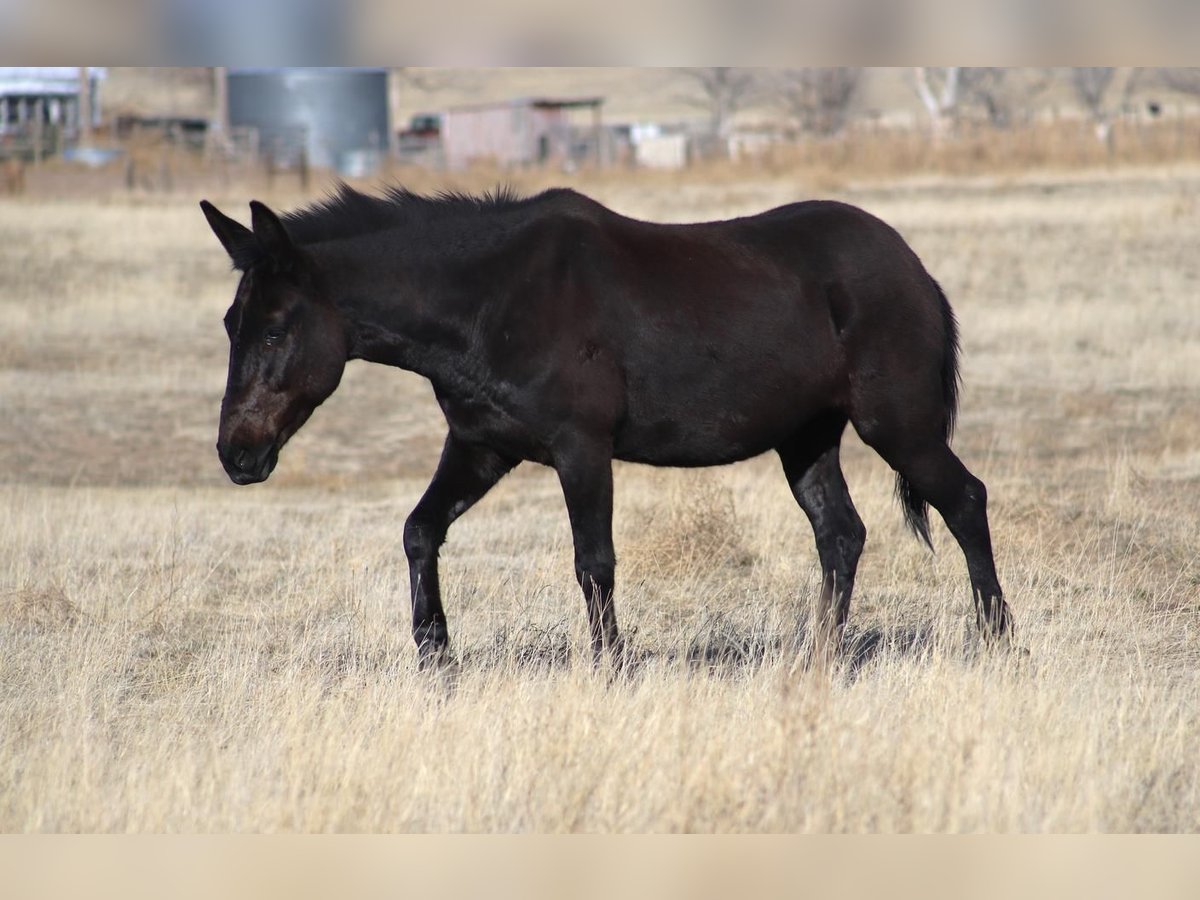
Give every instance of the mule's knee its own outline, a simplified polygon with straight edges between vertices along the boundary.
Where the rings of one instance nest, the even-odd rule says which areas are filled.
[[[611,557],[593,557],[576,559],[575,570],[576,578],[582,589],[586,592],[591,592],[598,589],[602,594],[608,594],[612,592],[615,581],[615,558]]]
[[[967,470],[963,492],[964,503],[972,512],[986,514],[988,499],[986,484]]]
[[[945,492],[945,496],[930,497],[930,501],[942,516],[951,531],[960,542],[966,540],[969,544],[984,538],[988,532],[988,494],[985,484],[979,479],[964,469],[962,480],[955,490]]]
[[[856,567],[865,547],[867,532],[865,525],[857,515],[853,515],[844,532],[838,540],[839,549],[843,558],[852,569]]]
[[[403,535],[403,544],[405,553],[410,562],[419,562],[435,559],[445,538],[445,529],[434,526],[415,513],[406,520]]]
[[[841,518],[835,526],[824,529],[817,536],[818,551],[824,568],[836,571],[843,577],[854,572],[864,549],[866,540],[866,528],[857,515],[852,512],[849,516]]]

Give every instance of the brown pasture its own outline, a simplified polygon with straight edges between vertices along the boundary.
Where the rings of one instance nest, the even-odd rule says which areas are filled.
[[[409,632],[400,526],[435,464],[444,429],[427,384],[404,372],[354,363],[339,390],[285,450],[271,482],[242,490],[227,483],[213,448],[227,350],[220,320],[236,281],[190,195],[0,200],[0,830],[465,830],[972,831],[1197,830],[1200,820],[1200,490],[1200,169],[1180,165],[988,177],[906,179],[815,187],[784,172],[579,177],[576,184],[625,214],[673,221],[730,216],[830,191],[896,224],[944,286],[962,323],[965,382],[956,450],[988,484],[998,564],[1028,658],[988,654],[976,646],[964,562],[935,516],[935,556],[905,533],[887,468],[849,435],[844,455],[851,490],[868,529],[846,659],[828,676],[795,665],[818,575],[811,536],[772,457],[705,473],[697,483],[666,470],[618,466],[616,503],[620,618],[645,664],[618,680],[592,669],[561,496],[551,472],[526,465],[455,526],[443,554],[444,591],[461,668],[454,682],[417,673]],[[216,199],[231,213],[250,197],[235,186]]]

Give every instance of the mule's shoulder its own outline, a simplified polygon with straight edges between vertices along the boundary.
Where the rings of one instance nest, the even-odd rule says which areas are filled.
[[[585,250],[592,250],[605,245],[618,227],[623,218],[594,199],[568,188],[557,188],[538,196],[538,204],[530,207],[522,230],[525,237],[546,251],[567,252],[575,254]]]
[[[595,200],[568,188],[556,188],[528,199],[503,247],[503,257],[522,271],[550,266],[553,270],[563,271],[604,246],[610,233],[609,224],[617,216]]]
[[[555,217],[588,221],[600,221],[617,215],[598,201],[570,188],[553,188],[538,196],[539,205],[544,212]]]

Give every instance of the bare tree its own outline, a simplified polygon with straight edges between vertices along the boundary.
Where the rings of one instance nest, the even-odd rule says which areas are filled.
[[[1072,67],[1071,72],[1072,85],[1078,98],[1089,111],[1101,112],[1103,110],[1105,94],[1112,83],[1117,71],[1116,67]]]
[[[990,125],[1000,128],[1006,128],[1013,124],[1013,120],[1019,111],[1023,112],[1032,95],[1048,83],[1048,79],[1030,83],[1020,77],[1022,73],[996,66],[965,66],[960,75],[960,88],[965,102],[983,109]]]
[[[1112,152],[1112,124],[1116,111],[1108,99],[1109,89],[1113,82],[1117,73],[1117,67],[1074,67],[1070,70],[1070,81],[1076,97],[1093,122],[1097,138]]]
[[[727,136],[734,116],[738,110],[744,107],[751,98],[757,86],[756,73],[751,69],[727,67],[709,67],[705,68],[682,68],[678,72],[693,83],[702,96],[690,95],[680,98],[685,102],[705,109],[710,115],[710,131],[713,136],[722,138]]]
[[[810,67],[781,70],[773,77],[771,88],[778,100],[803,130],[822,135],[837,134],[846,124],[850,106],[861,82],[862,69],[846,67]]]
[[[930,118],[931,132],[935,140],[943,138],[952,131],[960,99],[960,77],[963,67],[914,67],[912,71],[913,78],[912,83]]]
[[[1016,119],[1029,112],[1035,97],[1045,91],[1053,81],[1053,70],[1033,68],[962,67],[959,77],[959,86],[961,105],[981,109],[990,124],[998,128],[1009,128]]]
[[[1179,68],[1158,68],[1155,73],[1157,80],[1172,91],[1189,95],[1200,95],[1200,68],[1193,68],[1181,67]]]
[[[1011,122],[1011,105],[1008,101],[1007,90],[1009,79],[1007,69],[998,67],[962,67],[959,76],[959,84],[962,98],[973,105],[977,104],[982,107],[990,123],[1003,128]]]

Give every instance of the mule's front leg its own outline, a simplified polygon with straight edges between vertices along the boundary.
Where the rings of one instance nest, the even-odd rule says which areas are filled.
[[[619,637],[613,600],[615,575],[615,555],[612,536],[613,492],[611,448],[601,444],[579,442],[558,456],[555,463],[566,503],[574,541],[576,576],[584,595],[593,657],[599,662],[606,647],[618,657],[622,649]]]
[[[412,629],[422,666],[435,665],[445,659],[449,651],[447,623],[441,599],[438,575],[438,553],[451,523],[484,496],[516,464],[486,447],[462,442],[451,434],[447,437],[438,467],[428,488],[406,521],[404,532],[404,548],[408,560],[412,603]]]

